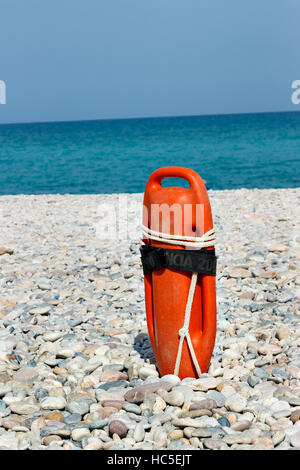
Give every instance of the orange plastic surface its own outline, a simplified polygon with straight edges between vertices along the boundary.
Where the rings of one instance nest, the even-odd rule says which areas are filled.
[[[186,306],[191,277],[191,273],[163,268],[145,276],[145,299],[148,330],[153,350],[159,371],[161,375],[173,374],[179,343],[179,329],[183,327]],[[170,235],[191,235],[196,232],[196,236],[200,236],[213,228],[213,222],[210,204],[206,188],[202,179],[195,171],[181,167],[166,167],[159,169],[152,173],[147,183],[144,196],[144,205],[143,224],[151,229],[162,231],[163,224],[162,217],[159,227],[151,227],[151,210],[154,204],[167,204],[171,206],[175,203],[180,205],[185,216],[182,220],[181,234],[178,233],[178,224],[173,221],[171,216]],[[202,372],[207,372],[214,346],[216,331],[216,288],[214,276],[198,274],[198,278],[191,313],[189,330],[193,346]],[[181,378],[198,376],[195,368],[185,339],[183,346],[181,363],[178,376]],[[184,178],[189,182],[189,188],[179,187],[162,187],[162,180],[169,177]],[[185,215],[184,204],[190,204],[193,209],[199,204],[203,205],[203,223],[199,224],[194,209]],[[165,244],[145,238],[144,243],[174,249],[185,249],[181,246]],[[214,248],[209,246],[208,250]]]

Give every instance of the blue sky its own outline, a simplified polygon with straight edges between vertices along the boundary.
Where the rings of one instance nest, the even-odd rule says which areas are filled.
[[[296,106],[291,103],[291,83],[300,77],[300,4],[299,0],[80,0],[0,0],[0,79],[6,82],[6,105],[0,105],[0,122],[27,122],[210,114],[285,111],[300,111],[300,104]]]

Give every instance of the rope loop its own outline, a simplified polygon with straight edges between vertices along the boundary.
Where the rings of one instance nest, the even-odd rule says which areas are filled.
[[[182,245],[186,247],[191,247],[195,249],[199,249],[214,246],[215,242],[215,229],[213,228],[205,233],[199,237],[193,236],[189,236],[173,235],[156,231],[153,230],[142,224],[142,229],[143,237],[146,238],[164,243],[176,245]]]

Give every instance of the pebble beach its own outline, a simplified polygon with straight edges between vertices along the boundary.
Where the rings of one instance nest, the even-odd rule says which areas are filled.
[[[131,238],[102,240],[96,233],[102,218],[98,208],[104,204],[118,204],[119,195],[64,195],[0,196],[0,450],[143,450],[162,449],[195,451],[208,450],[269,450],[300,449],[300,188],[284,189],[209,191],[217,239],[217,332],[214,351],[208,372],[197,379],[190,377],[181,380],[174,375],[159,376],[147,331],[145,312],[143,274],[139,255],[142,194],[127,195],[129,219],[136,231]]]

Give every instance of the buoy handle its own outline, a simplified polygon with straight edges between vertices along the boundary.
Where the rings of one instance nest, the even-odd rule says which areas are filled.
[[[199,189],[199,184],[205,186],[204,182],[198,173],[190,169],[183,167],[177,167],[164,167],[157,170],[153,172],[148,181],[146,190],[147,188],[153,191],[158,190],[163,188],[161,184],[162,180],[166,178],[181,178],[187,180],[189,183],[190,187],[189,189],[195,190]]]

